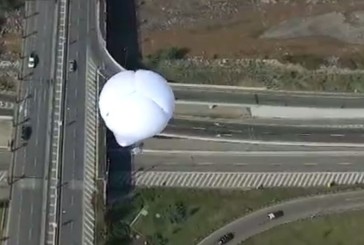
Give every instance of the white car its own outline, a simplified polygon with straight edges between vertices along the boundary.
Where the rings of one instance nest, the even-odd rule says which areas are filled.
[[[28,68],[35,68],[36,64],[36,58],[37,56],[33,53],[31,53],[28,59]]]
[[[279,211],[272,212],[267,214],[268,219],[271,220],[279,218],[283,216],[284,216],[284,212],[281,210],[277,210]]]

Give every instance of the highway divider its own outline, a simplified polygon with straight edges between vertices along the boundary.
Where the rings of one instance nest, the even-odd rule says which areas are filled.
[[[47,207],[45,213],[47,214],[46,221],[45,235],[46,237],[45,244],[50,245],[57,243],[58,225],[59,201],[58,199],[60,188],[59,189],[60,169],[60,157],[62,140],[63,122],[64,82],[65,70],[65,59],[67,51],[67,38],[68,16],[68,0],[58,0],[57,7],[57,35],[55,65],[56,66],[53,96],[53,103],[51,131],[50,158],[50,168],[46,190],[47,202]]]

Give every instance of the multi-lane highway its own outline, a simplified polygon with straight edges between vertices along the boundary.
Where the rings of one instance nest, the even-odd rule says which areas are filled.
[[[357,191],[338,194],[305,198],[290,201],[256,211],[225,226],[216,231],[201,241],[198,245],[207,245],[214,244],[218,241],[220,237],[229,232],[235,232],[235,238],[228,244],[235,245],[241,244],[241,242],[255,235],[270,229],[276,226],[306,218],[315,217],[325,215],[332,213],[337,213],[352,210],[364,209],[364,191]],[[284,216],[278,219],[270,221],[267,218],[267,213],[279,210],[284,210]]]
[[[17,111],[18,115],[15,117],[16,131],[14,149],[14,159],[12,173],[12,193],[10,202],[9,219],[7,226],[8,245],[29,244],[44,244],[45,240],[45,227],[47,196],[47,186],[45,181],[48,177],[50,124],[50,111],[52,107],[52,100],[53,83],[52,85],[54,62],[55,18],[56,14],[55,3],[52,1],[25,1],[25,8],[24,49],[23,67],[26,67],[26,63],[29,55],[32,51],[36,52],[39,58],[39,62],[35,69],[24,69],[22,82]],[[29,141],[23,142],[20,137],[20,127],[25,123],[29,124],[32,128],[32,134]]]
[[[91,181],[88,175],[94,175],[92,167],[95,167],[95,154],[94,149],[89,150],[88,147],[93,148],[96,143],[96,98],[97,90],[96,78],[97,68],[92,59],[89,47],[93,31],[90,25],[90,19],[95,17],[91,11],[91,5],[95,5],[95,1],[90,1],[82,0],[80,1],[69,1],[68,53],[67,58],[68,62],[74,59],[77,63],[77,68],[74,72],[68,71],[66,77],[64,110],[63,151],[61,176],[60,180],[62,187],[60,188],[59,207],[58,244],[63,244],[67,245],[72,244],[93,244],[94,220],[92,207],[90,202],[94,189],[92,181],[95,176],[91,176]]]
[[[69,1],[68,12],[68,29],[66,62],[65,73],[64,102],[63,106],[64,110],[63,127],[63,138],[62,155],[60,177],[60,190],[58,200],[59,204],[58,215],[58,231],[57,244],[82,244],[83,213],[83,178],[84,156],[84,141],[85,135],[84,131],[85,125],[85,83],[86,72],[87,24],[87,5],[86,1]],[[75,60],[77,64],[76,70],[73,73],[68,70],[69,61]]]
[[[310,93],[286,91],[287,92],[279,92],[259,90],[246,90],[230,88],[217,89],[216,87],[210,86],[199,87],[195,86],[183,86],[176,84],[177,85],[171,84],[177,100],[192,101],[203,101],[211,103],[222,103],[245,104],[253,104],[277,106],[318,107],[331,108],[363,108],[364,95],[360,94],[328,94],[320,93],[314,94]]]
[[[147,169],[151,168],[155,171],[175,171],[228,172],[318,172],[335,171],[339,172],[352,171],[364,171],[363,160],[364,154],[360,151],[318,151],[314,152],[310,151],[260,151],[240,152],[228,151],[224,152],[214,151],[184,151],[144,150],[142,154],[136,155],[134,161],[136,169],[140,168]]]
[[[283,127],[278,125],[270,126],[249,124],[229,123],[218,123],[211,120],[207,121],[195,120],[176,119],[171,121],[164,132],[166,134],[177,134],[198,137],[223,137],[231,139],[266,141],[299,142],[315,142],[338,143],[364,143],[364,135],[361,128],[351,128],[347,129],[339,128],[324,128],[302,127]]]

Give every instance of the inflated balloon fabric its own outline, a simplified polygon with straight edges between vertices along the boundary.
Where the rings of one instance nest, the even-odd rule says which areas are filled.
[[[172,90],[165,79],[157,73],[146,70],[138,70],[136,71],[124,71],[115,75],[108,80],[101,91],[99,99],[99,105],[100,113],[107,127],[114,133],[116,140],[121,147],[129,146],[158,134],[165,128],[169,120],[172,118],[175,106],[175,99]]]

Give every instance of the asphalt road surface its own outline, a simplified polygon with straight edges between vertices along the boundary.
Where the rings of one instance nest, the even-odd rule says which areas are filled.
[[[192,101],[196,101],[216,103],[252,104],[268,105],[275,106],[288,106],[311,107],[336,108],[363,108],[364,96],[362,95],[330,95],[301,93],[287,92],[258,91],[230,89],[201,88],[173,86],[172,84],[173,91],[177,100]]]
[[[341,193],[332,195],[309,197],[286,202],[260,210],[256,211],[229,224],[216,231],[201,241],[198,245],[211,245],[216,244],[220,237],[229,232],[233,232],[236,236],[232,241],[227,244],[232,245],[237,245],[248,238],[270,229],[276,226],[306,218],[315,217],[332,213],[342,212],[351,210],[364,209],[364,191],[357,191],[355,192]],[[284,216],[275,220],[268,220],[267,215],[269,213],[278,210],[284,210]]]
[[[65,108],[63,143],[63,157],[62,165],[60,197],[59,227],[58,240],[60,245],[83,244],[83,197],[84,163],[85,131],[85,94],[86,68],[87,64],[86,55],[86,51],[88,43],[88,14],[90,14],[88,8],[88,1],[84,0],[78,1],[69,1],[69,19],[68,42],[68,52],[67,71],[70,60],[75,60],[77,64],[77,69],[73,72],[68,71],[66,75],[65,96],[64,110]]]
[[[359,152],[300,152],[219,152],[209,151],[211,152],[203,152],[183,151],[174,153],[159,151],[139,154],[134,157],[135,170],[141,168],[145,171],[190,171],[213,172],[320,172],[331,171],[335,172],[356,171],[364,171],[363,158],[363,154]]]
[[[199,137],[225,137],[231,139],[253,140],[264,141],[300,142],[312,142],[335,143],[364,143],[364,135],[362,129],[358,128],[345,129],[337,128],[288,127],[273,126],[241,124],[235,123],[218,123],[203,121],[192,121],[181,119],[176,119],[171,121],[163,133],[169,134],[188,135]]]
[[[13,172],[14,180],[12,187],[12,197],[10,203],[8,230],[8,239],[5,244],[12,245],[26,244],[37,245],[44,243],[44,237],[45,213],[43,209],[46,205],[44,193],[44,181],[47,176],[47,165],[49,161],[46,156],[50,149],[48,144],[50,120],[49,111],[51,105],[50,92],[53,89],[52,84],[49,80],[53,78],[53,66],[54,48],[53,44],[55,32],[54,22],[55,12],[55,5],[54,1],[26,1],[26,16],[25,37],[25,58],[24,62],[25,68],[30,52],[35,51],[40,59],[35,69],[25,69],[22,85],[21,101],[19,105],[19,123],[14,146],[15,150],[15,160]],[[32,131],[31,138],[22,146],[23,142],[20,138],[20,128],[25,122],[32,127]]]
[[[285,151],[304,151],[308,152],[323,151],[356,151],[361,150],[357,148],[339,147],[322,147],[316,146],[312,147],[295,145],[283,145],[255,144],[229,143],[230,142],[203,141],[203,143],[199,140],[186,139],[170,138],[161,138],[157,137],[151,138],[143,142],[142,148],[146,150],[166,150],[164,151],[173,150],[196,151],[197,149],[200,151],[241,151],[276,151],[280,152]]]
[[[7,151],[9,150],[5,148],[0,148],[0,171],[7,171],[9,168],[10,163],[11,159],[11,152]]]

